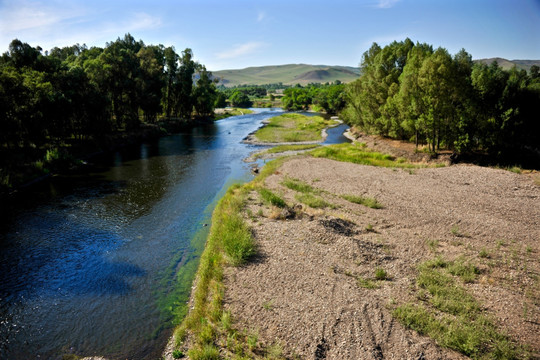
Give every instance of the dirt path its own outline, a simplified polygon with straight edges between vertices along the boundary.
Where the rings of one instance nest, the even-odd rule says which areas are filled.
[[[308,157],[291,159],[275,174],[266,179],[266,186],[281,194],[289,204],[296,204],[295,192],[280,185],[285,177],[296,178],[324,191],[322,197],[337,207],[322,210],[304,209],[303,216],[290,220],[276,220],[272,209],[261,202],[256,192],[252,194],[249,208],[252,215],[249,219],[259,246],[259,258],[242,268],[226,268],[225,307],[231,310],[239,327],[257,331],[262,342],[268,344],[279,343],[286,355],[309,359],[461,359],[463,355],[439,347],[431,340],[405,328],[391,317],[389,307],[411,300],[411,286],[416,275],[415,265],[439,255],[452,259],[463,256],[481,268],[480,280],[465,286],[495,319],[498,325],[520,343],[530,345],[536,355],[540,354],[540,261],[540,189],[531,178],[502,170],[462,165],[435,169],[399,170],[358,165]],[[356,277],[372,278],[376,268],[384,268],[391,278],[372,289],[359,286]],[[383,205],[384,209],[373,209],[346,201],[336,195],[345,194],[374,197]],[[484,250],[489,256],[478,256]]]

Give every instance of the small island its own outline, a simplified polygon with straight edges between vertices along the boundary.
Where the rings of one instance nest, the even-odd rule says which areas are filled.
[[[295,113],[287,113],[269,119],[266,124],[254,133],[249,135],[244,141],[247,143],[265,145],[282,145],[302,143],[305,144],[314,144],[322,142],[326,137],[326,133],[325,129],[338,124],[335,120],[327,120],[320,116],[311,116]]]

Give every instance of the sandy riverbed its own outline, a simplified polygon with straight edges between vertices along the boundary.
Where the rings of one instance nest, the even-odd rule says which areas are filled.
[[[462,355],[439,347],[430,339],[405,328],[391,317],[390,304],[406,302],[411,299],[411,286],[414,282],[416,265],[437,255],[452,259],[463,256],[477,264],[481,271],[479,280],[466,286],[503,330],[519,343],[530,345],[536,354],[540,354],[540,286],[538,282],[540,271],[540,189],[530,177],[501,170],[468,165],[410,170],[380,168],[301,156],[286,162],[278,172],[266,179],[266,186],[281,194],[291,204],[297,203],[293,192],[280,184],[285,177],[297,178],[327,192],[323,197],[338,208],[321,210],[305,210],[304,216],[291,220],[273,220],[271,209],[261,203],[257,194],[253,192],[249,207],[253,215],[262,210],[264,216],[248,218],[259,246],[259,256],[245,267],[226,269],[225,307],[231,310],[238,327],[258,331],[262,343],[279,343],[286,354],[308,359],[460,359]],[[383,267],[391,278],[376,289],[360,288],[351,274],[370,277],[376,267]],[[373,209],[345,201],[336,195],[350,194],[374,197],[384,205],[384,209]],[[486,259],[477,255],[484,249],[490,254]],[[373,231],[365,230],[371,224]]]

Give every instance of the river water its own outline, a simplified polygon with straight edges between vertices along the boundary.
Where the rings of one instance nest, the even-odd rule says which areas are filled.
[[[260,126],[262,121],[279,113],[278,109],[255,109],[255,114],[233,117],[106,155],[92,161],[96,163],[83,173],[56,177],[27,191],[13,201],[2,203],[2,220],[0,224],[0,359],[59,359],[66,354],[75,354],[83,356],[102,355],[112,359],[158,359],[172,330],[176,305],[187,300],[198,258],[204,246],[212,210],[230,183],[250,181],[249,164],[241,161],[258,147],[244,144],[240,141]],[[346,125],[330,129],[326,143],[338,143],[347,141],[342,135]]]

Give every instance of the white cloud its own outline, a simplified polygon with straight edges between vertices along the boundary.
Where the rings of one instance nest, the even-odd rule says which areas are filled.
[[[91,8],[84,5],[78,5],[60,0],[47,1],[21,0],[0,1],[0,52],[7,50],[8,45],[15,37],[34,46],[40,46],[45,50],[50,49],[56,46],[60,47],[85,43],[90,46],[104,46],[106,41],[112,41],[128,32],[137,32],[156,29],[162,26],[162,18],[143,12],[129,12],[114,15],[114,22],[107,10]]]
[[[265,46],[265,43],[259,42],[248,42],[248,43],[237,45],[232,48],[216,54],[217,59],[231,59],[236,58],[250,54],[254,53],[259,49]]]
[[[0,31],[3,33],[15,33],[27,30],[54,26],[62,22],[85,16],[87,11],[84,8],[71,6],[71,7],[65,5],[59,6],[37,2],[25,1],[20,2],[10,1],[6,1],[0,7]]]
[[[263,11],[259,11],[257,18],[257,22],[259,22],[263,21],[266,17],[266,13]]]
[[[393,7],[394,5],[400,1],[401,0],[378,0],[377,8],[381,8],[384,9]]]

